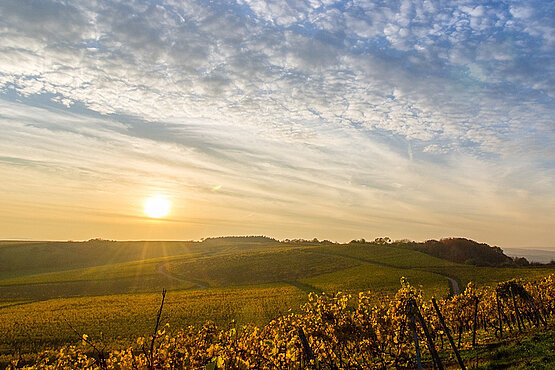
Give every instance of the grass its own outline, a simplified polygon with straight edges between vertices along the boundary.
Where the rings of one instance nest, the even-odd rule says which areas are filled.
[[[515,268],[505,267],[501,268],[489,267],[482,267],[467,265],[463,265],[453,264],[453,266],[445,267],[429,267],[422,270],[424,270],[450,276],[457,280],[463,289],[471,281],[479,285],[486,285],[516,278],[521,278],[534,279],[542,277],[554,272],[554,268]]]
[[[30,300],[19,300],[16,299],[12,300],[8,300],[0,302],[0,309],[6,307],[14,306],[29,303],[34,301]]]
[[[197,285],[193,282],[181,281],[164,276],[157,271],[158,266],[172,258],[157,258],[151,260],[135,262],[121,263],[102,266],[32,275],[0,280],[0,296],[3,300],[8,299],[21,299],[42,300],[63,297],[86,296],[147,292],[157,291],[164,287],[171,289],[189,289]]]
[[[228,243],[224,241],[207,243],[180,241],[118,241],[60,242],[20,242],[2,241],[0,245],[0,279],[8,278],[26,275],[97,266],[181,255],[193,257],[250,252],[257,252],[274,249],[277,243]],[[282,249],[287,245],[280,245]]]
[[[18,242],[0,241],[0,354],[13,353],[18,346],[29,352],[79,341],[64,320],[82,332],[115,346],[125,345],[138,336],[150,334],[162,287],[169,289],[164,317],[174,327],[198,325],[209,319],[224,326],[235,320],[240,323],[264,324],[287,310],[298,310],[310,291],[337,292],[374,291],[377,298],[392,294],[400,287],[399,280],[403,275],[415,286],[421,285],[427,296],[445,296],[450,288],[445,276],[452,276],[463,285],[471,280],[479,284],[487,284],[516,277],[536,278],[554,271],[545,269],[476,267],[448,262],[413,250],[372,244],[321,245],[317,244],[233,243],[215,240],[208,243],[190,242]]]
[[[408,269],[410,270],[389,267],[374,264],[364,263],[362,265],[314,277],[301,280],[302,282],[313,286],[327,292],[334,292],[341,291],[351,293],[357,293],[361,291],[372,291],[377,297],[394,294],[400,288],[400,281],[401,277],[407,278],[410,283],[415,286],[421,286],[424,291],[429,297],[434,296],[441,297],[446,296],[449,292],[449,283],[443,276],[428,272]]]
[[[285,282],[294,282],[303,277],[314,276],[358,265],[362,262],[349,259],[306,252],[296,249],[281,249],[274,252],[263,252],[205,257],[185,255],[114,264],[78,269],[23,276],[0,280],[0,297],[7,299],[23,298],[36,300],[62,297],[85,296],[159,291],[163,287],[170,289],[188,289],[198,286],[222,287],[243,286]],[[160,269],[167,270],[167,274],[160,273]]]
[[[505,267],[501,268],[491,267],[482,267],[459,264],[434,257],[417,251],[389,246],[353,243],[355,244],[327,246],[313,249],[314,253],[322,253],[354,259],[373,264],[404,269],[406,277],[410,279],[410,271],[418,270],[439,275],[451,277],[459,283],[461,290],[471,281],[479,285],[487,285],[515,278],[523,278],[534,279],[543,277],[553,272],[554,268],[517,268]],[[415,275],[415,281],[422,278]]]
[[[161,257],[179,254],[191,254],[196,252],[195,243],[187,242],[106,242],[35,242],[7,244],[0,247],[0,277],[5,278],[47,272],[80,268]]]
[[[138,336],[150,334],[160,301],[160,293],[116,295],[94,297],[64,298],[11,306],[0,309],[0,330],[3,334],[0,338],[0,353],[9,353],[19,346],[32,351],[80,341],[67,324],[66,320],[81,333],[85,333],[95,339],[103,338],[103,343],[111,345],[127,345]],[[285,285],[276,285],[247,288],[178,291],[168,293],[164,310],[164,320],[176,328],[189,325],[201,325],[209,319],[225,327],[234,319],[240,324],[247,323],[264,324],[290,309],[298,309],[306,297],[306,293],[294,287]]]
[[[384,245],[366,244],[358,244],[354,243],[352,244],[327,246],[325,247],[317,247],[312,250],[316,253],[320,253],[345,257],[367,262],[400,268],[410,268],[449,267],[459,265],[454,263],[447,261],[416,251]]]
[[[77,281],[89,281],[127,278],[139,276],[160,275],[156,270],[157,266],[172,259],[171,256],[166,258],[155,258],[143,261],[137,261],[131,262],[110,264],[101,266],[61,271],[23,276],[5,279],[0,281],[0,285],[17,285],[36,284],[53,283]]]
[[[306,277],[319,275],[359,265],[361,262],[346,258],[315,253],[308,250],[291,249],[282,251],[221,256],[191,260],[176,260],[168,263],[168,271],[187,280],[197,279],[207,282],[212,286],[236,286],[283,282],[293,282]]]
[[[469,364],[478,362],[476,369],[486,370],[509,369],[555,369],[555,330],[552,326],[551,330],[532,333],[526,336],[516,335],[503,340],[490,343],[483,347],[475,351],[464,351],[465,361]]]

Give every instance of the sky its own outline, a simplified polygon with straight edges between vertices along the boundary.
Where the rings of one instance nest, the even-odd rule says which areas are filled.
[[[222,235],[267,235],[278,238],[316,238],[340,241],[387,236],[417,240],[459,236],[503,247],[531,247],[555,250],[555,3],[551,1],[366,1],[362,0],[100,1],[1,0],[0,8],[0,238],[80,240],[98,237],[112,239],[193,239]],[[154,220],[143,213],[143,202],[153,195],[167,198],[172,207],[168,216]]]

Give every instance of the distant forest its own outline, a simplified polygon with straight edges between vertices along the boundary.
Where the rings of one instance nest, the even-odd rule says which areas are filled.
[[[496,246],[490,246],[486,244],[463,238],[447,238],[438,240],[429,240],[422,243],[407,243],[405,247],[415,250],[443,259],[458,263],[462,263],[480,266],[504,266],[527,265],[530,263],[525,259],[521,258],[514,259],[504,254],[503,250]]]

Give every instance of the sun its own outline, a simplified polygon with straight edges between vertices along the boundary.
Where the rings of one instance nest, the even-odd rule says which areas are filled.
[[[160,196],[152,196],[154,197],[147,198],[144,203],[144,212],[148,217],[155,218],[161,218],[165,216],[169,213],[171,206],[170,201],[164,197]]]

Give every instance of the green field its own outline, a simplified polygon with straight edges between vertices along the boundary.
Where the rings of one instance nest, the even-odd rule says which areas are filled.
[[[174,328],[189,325],[199,325],[209,319],[225,327],[234,320],[240,324],[252,323],[262,325],[288,310],[298,311],[310,292],[350,292],[370,291],[379,300],[397,291],[401,277],[406,277],[414,286],[421,286],[427,297],[449,295],[450,287],[447,275],[463,285],[471,280],[479,284],[486,284],[515,277],[536,277],[553,273],[553,268],[506,268],[478,267],[453,263],[412,250],[387,245],[363,244],[279,243],[273,241],[227,241],[223,239],[204,242],[123,242],[95,241],[87,243],[69,242],[0,242],[0,333],[0,355],[4,358],[20,349],[26,353],[79,341],[70,326],[110,346],[129,344],[135,337],[150,333],[163,287],[169,290],[163,318]]]
[[[68,324],[96,340],[101,338],[112,347],[119,345],[127,345],[139,336],[150,335],[160,300],[160,293],[144,293],[140,294],[111,295],[94,297],[62,298],[14,305],[0,309],[0,330],[3,334],[0,340],[0,350],[5,354],[19,347],[34,351],[47,347],[52,347],[76,341],[76,336]],[[306,295],[293,286],[259,286],[248,288],[232,289],[175,291],[168,294],[164,309],[164,320],[175,328],[191,325],[200,325],[209,319],[221,325],[229,325],[233,319],[240,319],[239,323],[253,323],[261,325],[286,312],[292,307],[297,307],[306,299]]]

